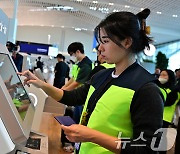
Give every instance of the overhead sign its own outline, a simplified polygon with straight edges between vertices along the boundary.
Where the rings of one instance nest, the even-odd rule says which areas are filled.
[[[1,44],[5,45],[7,41],[8,35],[8,25],[9,21],[8,17],[2,10],[1,8],[0,11],[0,44]]]

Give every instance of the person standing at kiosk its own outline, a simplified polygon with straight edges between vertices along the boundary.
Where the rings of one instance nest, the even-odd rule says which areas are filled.
[[[61,126],[65,133],[68,140],[79,143],[76,147],[80,154],[91,154],[96,153],[100,154],[105,153],[109,154],[116,153],[137,154],[141,153],[146,154],[156,154],[157,152],[152,150],[151,143],[153,137],[156,130],[162,127],[163,105],[163,99],[160,90],[154,82],[156,79],[136,62],[135,55],[147,47],[150,40],[146,35],[144,28],[140,24],[141,22],[135,14],[128,12],[118,12],[108,15],[95,29],[96,37],[100,45],[98,49],[99,49],[106,62],[110,64],[115,64],[115,68],[107,69],[101,71],[94,75],[90,82],[79,88],[72,91],[67,91],[60,89],[58,89],[40,80],[29,71],[26,71],[20,74],[26,76],[25,84],[33,84],[43,89],[46,93],[62,103],[69,105],[80,105],[85,103],[81,119],[80,124],[74,124],[70,126]],[[138,138],[143,135],[143,140],[139,140]],[[147,146],[137,146],[145,144]],[[127,143],[124,148],[125,141]]]

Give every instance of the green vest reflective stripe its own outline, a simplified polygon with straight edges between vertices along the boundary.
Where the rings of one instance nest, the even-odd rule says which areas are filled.
[[[163,120],[168,122],[171,123],[173,118],[176,106],[178,102],[178,99],[177,99],[174,104],[170,106],[166,106],[164,107]],[[166,100],[167,96],[167,94],[168,94],[172,91],[170,89],[166,89],[166,93],[164,89],[161,89],[161,91],[163,95],[165,100]]]
[[[122,132],[122,137],[127,137],[132,138],[133,132],[132,124],[131,120],[130,111],[130,105],[132,101],[135,91],[130,89],[120,87],[112,85],[102,96],[98,101],[94,110],[89,119],[87,127],[91,128],[114,137],[118,137],[119,132]],[[82,144],[81,142],[80,154],[91,154],[95,153],[108,154],[114,153],[96,144],[89,142],[83,142]],[[93,86],[90,86],[90,87],[85,104],[83,111],[84,113],[86,110],[88,101],[90,97],[94,91],[95,90]]]
[[[110,68],[114,68],[115,66],[115,64],[114,64],[102,63],[104,64],[100,64],[100,65],[105,67],[106,69]]]
[[[163,93],[164,100],[166,100],[167,96],[167,91],[165,89],[161,88],[160,88],[162,95]]]
[[[95,67],[93,63],[92,64],[92,71],[94,68]]]

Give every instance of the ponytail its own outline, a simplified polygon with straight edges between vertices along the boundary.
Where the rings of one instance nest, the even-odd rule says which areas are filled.
[[[130,12],[115,12],[110,14],[103,20],[100,23],[95,29],[95,36],[98,42],[101,42],[100,38],[99,40],[100,32],[100,28],[104,29],[108,37],[116,44],[120,47],[123,48],[121,44],[121,41],[128,37],[132,38],[132,44],[130,48],[129,46],[129,50],[134,53],[138,53],[142,51],[146,47],[150,48],[149,47],[149,42],[153,41],[146,35],[145,28],[145,20],[150,13],[150,9],[146,9],[136,15]]]
[[[144,50],[144,49],[146,46],[149,50],[150,46],[149,48],[149,43],[153,41],[152,40],[151,38],[147,36],[146,31],[146,19],[149,15],[150,14],[150,10],[147,8],[137,14],[138,19],[140,24],[139,39],[139,46],[138,51],[140,51]]]
[[[141,51],[144,50],[145,46],[146,47],[149,49],[150,49],[149,44],[150,43],[152,42],[152,39],[146,35],[146,34],[145,30],[140,30],[139,33],[140,33],[139,36],[140,37],[139,40],[139,46],[137,50],[137,51]]]

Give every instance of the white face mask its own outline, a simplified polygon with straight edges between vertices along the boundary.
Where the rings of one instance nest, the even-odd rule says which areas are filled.
[[[162,78],[157,79],[159,80],[161,84],[164,84],[168,82],[168,79]]]
[[[74,56],[70,56],[70,60],[75,61],[73,62],[77,62],[77,58]]]

